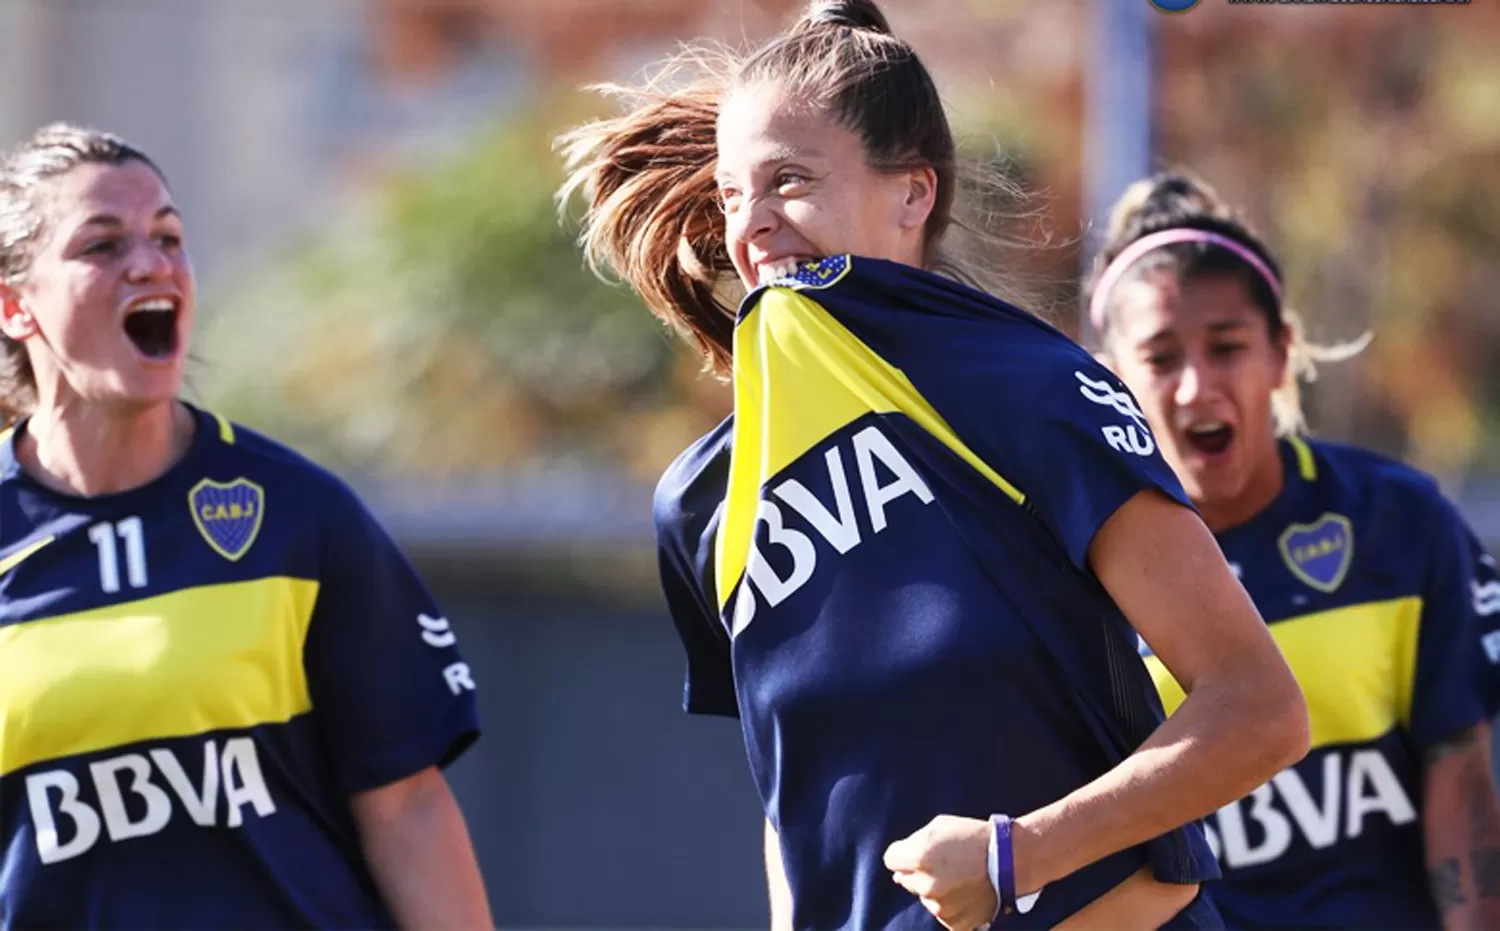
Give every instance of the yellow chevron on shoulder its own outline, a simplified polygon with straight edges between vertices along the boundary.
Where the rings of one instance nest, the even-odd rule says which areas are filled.
[[[971,450],[901,371],[870,349],[805,292],[772,286],[735,329],[734,343],[735,436],[724,516],[716,541],[716,585],[721,609],[745,569],[751,547],[761,486],[833,433],[867,414],[902,413],[963,459],[1018,505],[1026,501],[1024,493]]]

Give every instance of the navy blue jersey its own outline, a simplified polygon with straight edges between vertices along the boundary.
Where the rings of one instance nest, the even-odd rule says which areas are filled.
[[[806,266],[791,280],[751,294],[742,306],[734,343],[735,415],[678,458],[660,481],[655,503],[664,589],[688,654],[687,710],[740,716],[753,777],[769,820],[778,832],[798,928],[936,927],[918,900],[895,884],[881,862],[884,849],[942,813],[980,818],[999,812],[1020,815],[1055,801],[1104,773],[1133,751],[1163,720],[1162,708],[1135,648],[1135,634],[1086,565],[1094,533],[1126,501],[1144,489],[1185,500],[1128,391],[1085,352],[1047,324],[971,289],[905,265],[841,256]],[[1092,865],[1044,889],[1032,912],[1007,919],[1007,928],[1050,927],[1149,862],[1164,881],[1192,884],[1218,875],[1201,829],[1191,825]]]
[[[294,453],[258,435],[195,409],[196,434],[188,454],[164,475],[136,490],[89,498],[60,495],[29,478],[16,463],[13,435],[0,441],[0,929],[71,927],[193,928],[388,927],[394,923],[363,861],[347,798],[454,759],[478,734],[472,678],[456,650],[454,632],[398,549],[345,485]]]
[[[1281,443],[1286,487],[1273,504],[1250,521],[1218,535],[1219,542],[1266,621],[1305,693],[1310,712],[1312,750],[1303,760],[1208,820],[1225,875],[1213,893],[1230,927],[1435,928],[1442,925],[1428,890],[1421,825],[1424,749],[1484,721],[1482,660],[1475,617],[1484,589],[1475,576],[1477,545],[1467,527],[1433,482],[1408,467],[1353,447],[1294,439]],[[1183,693],[1153,656],[1148,661],[1169,709],[1175,708]]]

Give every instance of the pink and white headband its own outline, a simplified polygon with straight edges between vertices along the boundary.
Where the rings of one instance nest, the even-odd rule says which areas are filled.
[[[1192,228],[1175,228],[1147,235],[1130,244],[1108,265],[1092,295],[1089,314],[1090,322],[1096,332],[1102,332],[1110,293],[1132,266],[1148,252],[1167,246],[1182,243],[1206,243],[1222,247],[1233,253],[1257,271],[1268,284],[1279,306],[1283,301],[1282,287],[1276,276],[1262,259],[1240,242],[1218,233]]]

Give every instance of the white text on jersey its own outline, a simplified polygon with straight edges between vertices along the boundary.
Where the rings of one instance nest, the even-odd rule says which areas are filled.
[[[201,778],[196,782],[171,750],[160,748],[95,761],[89,765],[91,798],[85,798],[86,787],[71,771],[60,769],[31,774],[25,781],[39,857],[45,865],[68,860],[88,852],[104,834],[112,842],[157,834],[170,824],[179,806],[196,825],[209,828],[218,824],[220,787],[224,798],[225,826],[240,828],[247,805],[258,817],[267,817],[277,811],[262,774],[254,740],[246,736],[227,740],[220,753],[215,739],[203,743]],[[134,803],[127,805],[126,794],[134,796]],[[65,831],[59,818],[69,823]]]
[[[1225,866],[1231,869],[1273,862],[1289,851],[1297,833],[1314,849],[1324,849],[1343,839],[1356,838],[1363,833],[1367,818],[1378,813],[1397,826],[1415,821],[1416,809],[1383,754],[1370,748],[1351,752],[1329,752],[1322,760],[1322,799],[1315,799],[1296,769],[1285,769],[1242,801],[1223,807],[1208,821],[1208,841]],[[1249,830],[1248,819],[1257,829]]]
[[[809,535],[786,525],[783,512],[772,495],[803,519],[840,554],[846,554],[863,540],[841,449],[836,445],[826,451],[824,458],[834,499],[832,510],[797,479],[787,479],[777,484],[759,504],[756,519],[768,526],[767,545],[782,548],[792,567],[784,578],[767,562],[757,542],[752,544],[737,600],[732,633],[737,634],[754,616],[757,592],[769,606],[776,606],[803,586],[812,576],[818,562],[817,548]],[[871,531],[878,534],[888,526],[886,508],[897,499],[910,494],[926,506],[935,497],[915,468],[903,457],[885,434],[872,424],[852,436],[850,441]],[[876,471],[876,461],[895,479],[883,485]]]
[[[1081,384],[1080,389],[1082,396],[1096,404],[1112,408],[1119,413],[1131,419],[1132,423],[1125,425],[1106,425],[1100,429],[1106,441],[1115,450],[1144,457],[1150,456],[1155,450],[1154,438],[1147,424],[1145,416],[1128,391],[1115,389],[1108,381],[1091,379],[1081,372],[1075,372],[1075,376]]]
[[[1472,582],[1474,611],[1478,617],[1485,617],[1500,614],[1500,581],[1490,581],[1483,584],[1476,580]]]
[[[432,617],[420,612],[417,618],[418,623],[422,630],[421,636],[424,642],[435,649],[446,649],[456,645],[457,639],[446,617]],[[470,668],[465,662],[459,661],[451,664],[443,669],[443,676],[451,693],[456,696],[465,691],[476,691]]]

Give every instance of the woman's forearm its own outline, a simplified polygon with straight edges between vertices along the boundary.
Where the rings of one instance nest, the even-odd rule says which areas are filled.
[[[1230,571],[1214,538],[1196,515],[1154,493],[1140,493],[1119,508],[1101,528],[1090,549],[1090,566],[1122,612],[1187,693],[1184,702],[1135,752],[1110,771],[1052,804],[1017,818],[1013,832],[1017,889],[1027,893],[1118,851],[1134,847],[1206,815],[1252,791],[1306,753],[1309,740],[1307,709],[1299,686],[1245,590]]]
[[[1308,728],[1305,707],[1298,694],[1255,694],[1239,685],[1217,688],[1204,684],[1192,692],[1178,709],[1137,751],[1107,773],[1056,802],[1016,819],[1013,831],[1017,888],[1024,894],[1123,849],[1139,845],[1208,814],[1245,795],[1306,754]]]
[[[1424,756],[1425,775],[1422,814],[1425,856],[1432,897],[1446,929],[1500,928],[1500,809],[1491,772],[1489,726],[1481,724],[1426,749]]]
[[[430,769],[400,782],[355,796],[351,804],[367,861],[384,900],[400,927],[411,929],[488,929],[494,927],[480,874],[462,814],[444,779],[436,769]]]

